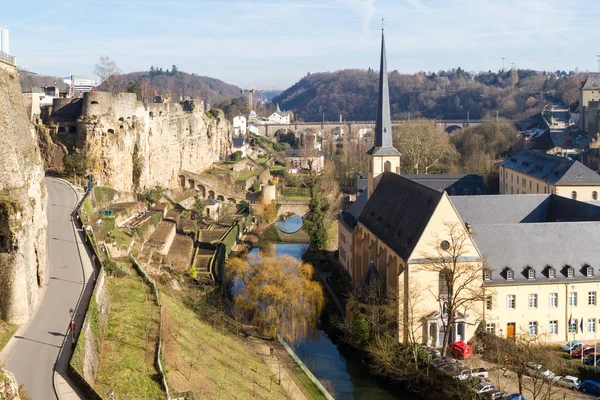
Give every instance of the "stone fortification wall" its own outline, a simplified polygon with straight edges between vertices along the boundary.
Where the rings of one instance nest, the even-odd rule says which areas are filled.
[[[1,68],[0,73],[0,144],[0,211],[0,318],[8,322],[21,324],[27,321],[38,300],[37,295],[38,285],[42,283],[46,264],[46,230],[47,226],[46,207],[46,187],[44,181],[44,171],[36,134],[28,118],[23,101],[16,69],[12,70]]]
[[[82,103],[81,115],[77,120],[76,147],[85,149],[87,153],[89,170],[98,184],[129,192],[151,188],[157,185],[167,188],[178,187],[178,174],[181,169],[201,173],[222,157],[231,153],[231,128],[221,112],[216,115],[204,112],[204,104],[200,101],[177,103],[143,103],[136,100],[135,94],[127,93],[112,94],[103,92],[91,92],[85,94]]]

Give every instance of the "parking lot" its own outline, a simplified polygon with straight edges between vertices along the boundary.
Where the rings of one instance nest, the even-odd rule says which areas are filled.
[[[472,358],[461,360],[464,365],[472,368],[479,367],[483,367],[487,369],[489,374],[487,379],[495,385],[497,389],[509,393],[518,393],[518,381],[516,373],[506,369],[501,369],[495,364],[485,361],[478,355],[474,355]],[[556,386],[552,386],[550,399],[554,400],[569,399],[579,399],[584,400],[595,399],[598,397],[590,395]],[[533,386],[533,379],[525,375],[523,378],[523,386],[528,387]],[[525,389],[523,395],[526,400],[534,400],[534,396]],[[548,385],[544,385],[544,390],[547,390]],[[545,397],[538,395],[537,398],[540,399]]]

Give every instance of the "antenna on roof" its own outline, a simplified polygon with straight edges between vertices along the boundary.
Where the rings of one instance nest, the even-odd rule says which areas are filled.
[[[384,29],[384,18],[382,18],[381,22],[382,20],[381,26],[382,32]]]

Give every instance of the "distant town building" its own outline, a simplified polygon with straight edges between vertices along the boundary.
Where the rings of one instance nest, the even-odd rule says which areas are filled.
[[[593,74],[588,77],[584,83],[580,91],[580,104],[579,129],[589,133],[589,122],[593,119],[596,121],[596,128],[597,126],[598,115],[593,115],[589,109],[589,103],[592,101],[600,101],[600,75]],[[595,134],[598,132],[590,132],[591,134]]]
[[[285,158],[290,167],[288,171],[290,173],[297,173],[303,170],[311,170],[314,172],[319,173],[323,171],[324,167],[324,153],[321,151],[306,151],[291,149],[285,151]]]
[[[279,106],[277,103],[277,107],[275,112],[270,115],[267,119],[266,123],[283,124],[290,124],[290,116],[288,112],[281,111]]]
[[[245,117],[241,115],[233,118],[233,121],[234,135],[238,136],[247,134],[246,133],[247,127],[247,122],[246,117]]]
[[[9,54],[10,54],[9,39],[9,33],[8,29],[4,28],[0,28],[0,53]]]
[[[81,97],[84,93],[92,91],[96,86],[96,82],[95,80],[84,77],[71,75],[71,76],[63,81],[69,85],[70,85],[73,95],[73,97]]]
[[[556,194],[561,196],[583,201],[598,200],[598,192],[600,192],[600,175],[578,161],[562,157],[532,151],[524,150],[499,163],[500,185],[499,190],[500,194]]]
[[[248,145],[243,137],[233,137],[232,140],[233,148],[233,152],[239,151],[242,153],[242,157],[247,157],[249,148]]]
[[[255,135],[260,135],[260,132],[258,128],[254,125],[247,125],[247,132],[251,133]]]

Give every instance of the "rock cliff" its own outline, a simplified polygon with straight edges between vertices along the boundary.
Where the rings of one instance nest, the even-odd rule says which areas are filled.
[[[67,102],[61,99],[55,102],[50,124],[58,128],[57,136],[69,151],[85,151],[88,170],[98,184],[126,192],[151,188],[157,185],[167,188],[173,188],[179,186],[179,173],[181,169],[199,173],[210,167],[212,163],[231,153],[231,128],[221,112],[215,111],[207,113],[201,101],[186,101],[179,103],[143,103],[136,100],[135,94],[127,93],[112,94],[104,92],[91,92],[84,95],[83,99]],[[75,113],[69,119],[66,113]]]
[[[13,323],[22,323],[28,320],[30,313],[37,302],[37,288],[41,283],[46,264],[46,229],[47,225],[46,206],[46,187],[44,181],[44,171],[37,140],[37,136],[27,116],[20,89],[16,68],[0,62],[0,144],[0,211],[0,319]]]

